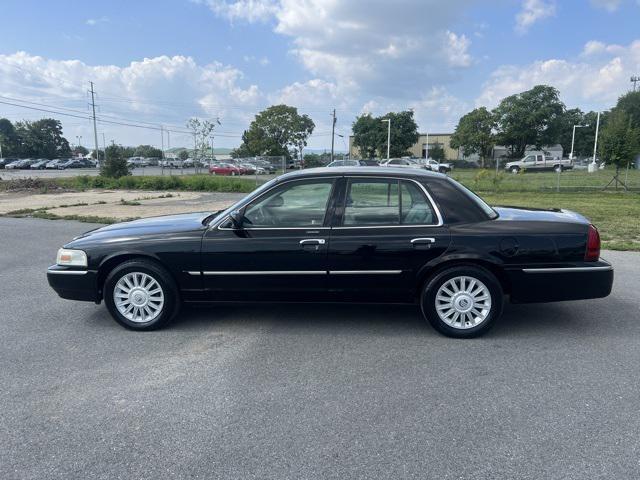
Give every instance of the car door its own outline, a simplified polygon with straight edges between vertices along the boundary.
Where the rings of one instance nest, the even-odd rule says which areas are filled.
[[[241,210],[244,220],[241,229],[234,229],[230,220],[225,220],[205,233],[202,244],[201,257],[203,285],[209,298],[213,300],[266,300],[305,301],[320,298],[327,293],[327,253],[330,225],[329,207],[334,189],[336,178],[322,178],[293,180],[278,184],[252,201]]]
[[[436,206],[424,186],[414,180],[397,178],[371,177],[349,177],[341,182],[341,195],[336,201],[334,223],[331,233],[328,262],[330,295],[339,300],[380,301],[408,301],[414,296],[418,277],[426,264],[446,251],[449,243],[449,233]]]

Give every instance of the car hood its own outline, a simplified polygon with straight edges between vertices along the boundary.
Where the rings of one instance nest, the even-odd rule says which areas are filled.
[[[84,242],[88,240],[108,241],[110,239],[135,238],[150,235],[160,235],[168,233],[176,233],[197,230],[206,228],[203,222],[215,212],[197,212],[194,213],[160,216],[118,223],[98,228],[87,232],[75,238],[69,245],[76,245]]]
[[[565,222],[585,224],[590,224],[589,220],[577,213],[572,211],[561,209],[541,209],[517,207],[493,207],[495,211],[499,214],[498,220],[505,221],[528,221],[551,222]]]

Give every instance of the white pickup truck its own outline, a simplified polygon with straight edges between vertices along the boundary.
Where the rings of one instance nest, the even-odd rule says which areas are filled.
[[[426,168],[436,172],[445,173],[449,173],[452,169],[452,165],[448,163],[444,163],[428,158],[424,164]]]
[[[562,159],[544,155],[543,153],[530,153],[522,159],[517,161],[507,162],[505,166],[505,169],[510,172],[516,174],[522,171],[552,171],[561,172],[561,171],[573,168],[573,161],[569,159]]]

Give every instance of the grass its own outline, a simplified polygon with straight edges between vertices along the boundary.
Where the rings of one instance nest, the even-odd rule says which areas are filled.
[[[555,191],[558,186],[558,174],[554,172],[533,172],[514,174],[502,171],[496,178],[495,170],[485,169],[472,169],[458,170],[454,169],[451,176],[475,191],[522,192],[545,192]],[[615,173],[615,169],[604,169],[590,174],[585,170],[567,171],[560,174],[559,179],[560,191],[601,191],[606,184],[610,181]],[[626,171],[620,171],[620,179],[624,180],[628,176],[628,187],[634,191],[640,191],[640,170],[630,170],[627,175]],[[611,186],[608,190],[615,190]]]
[[[255,180],[214,176],[206,175],[162,176],[129,176],[116,179],[97,176],[79,176],[52,180],[59,187],[78,190],[96,189],[160,190],[171,190],[221,192],[232,192],[247,193],[255,189]]]
[[[542,208],[549,208],[556,207],[575,211],[585,216],[598,227],[601,236],[603,248],[615,250],[640,250],[640,194],[636,193],[595,192],[567,193],[558,193],[550,192],[543,195],[526,192],[502,192],[498,193],[478,192],[489,204]]]

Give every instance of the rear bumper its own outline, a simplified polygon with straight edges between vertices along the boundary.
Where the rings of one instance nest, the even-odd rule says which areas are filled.
[[[90,270],[75,270],[55,265],[47,269],[47,279],[49,284],[60,297],[66,299],[84,301],[99,302],[97,291],[97,272]]]
[[[511,285],[511,301],[515,303],[530,303],[602,298],[607,296],[611,293],[614,275],[613,268],[608,262],[601,260],[597,262],[586,262],[582,265],[569,267],[527,268],[507,271]]]

